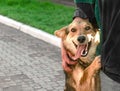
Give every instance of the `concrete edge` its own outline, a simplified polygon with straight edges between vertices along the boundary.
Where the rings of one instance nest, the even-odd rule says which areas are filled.
[[[60,47],[60,40],[61,42],[60,38],[57,38],[57,37],[53,35],[48,33],[36,28],[30,26],[19,22],[9,18],[2,15],[0,15],[0,23],[1,23],[14,28],[19,30],[30,35],[34,37],[42,40],[49,43],[54,45],[58,47]]]

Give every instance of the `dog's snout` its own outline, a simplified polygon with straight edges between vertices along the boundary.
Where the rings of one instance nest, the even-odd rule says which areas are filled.
[[[81,43],[83,43],[86,39],[86,37],[84,36],[80,36],[76,39]]]

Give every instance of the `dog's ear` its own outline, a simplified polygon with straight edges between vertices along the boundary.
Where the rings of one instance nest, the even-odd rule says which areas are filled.
[[[61,30],[57,30],[54,32],[54,36],[55,35],[60,38],[65,38],[65,37],[68,33],[68,29],[67,31],[68,27],[66,26],[60,29]]]
[[[100,42],[100,31],[97,30],[95,37],[95,42],[98,43]]]

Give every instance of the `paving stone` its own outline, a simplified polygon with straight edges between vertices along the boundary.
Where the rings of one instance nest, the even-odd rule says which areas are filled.
[[[64,83],[64,75],[61,64],[60,53],[60,49],[57,47],[43,41],[39,39],[33,37],[20,31],[2,24],[0,22],[0,91],[63,91]]]

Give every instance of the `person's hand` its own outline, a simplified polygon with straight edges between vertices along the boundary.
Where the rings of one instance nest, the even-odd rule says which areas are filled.
[[[77,61],[74,61],[70,60],[70,59],[67,54],[66,50],[63,45],[63,43],[61,43],[61,50],[62,62],[62,66],[64,70],[64,71],[69,72],[73,71],[72,70],[70,66],[77,64]]]
[[[85,20],[89,20],[87,19],[83,19],[79,17],[75,17],[77,18],[73,18],[75,19],[71,22],[79,22]]]

